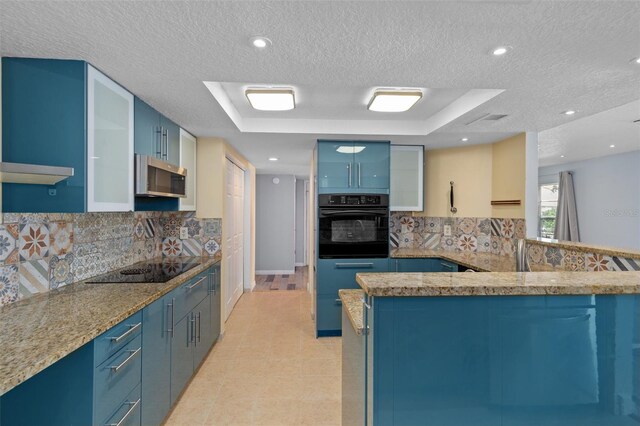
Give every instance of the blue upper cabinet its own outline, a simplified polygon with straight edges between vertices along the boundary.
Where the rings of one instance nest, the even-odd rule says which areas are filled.
[[[90,211],[133,211],[133,96],[123,88],[83,61],[18,58],[2,58],[2,89],[2,155],[3,161],[74,168],[74,176],[60,182],[53,187],[44,185],[3,184],[3,208],[5,212],[57,212],[78,213]]]
[[[359,141],[318,140],[318,163],[317,180],[319,193],[388,193],[390,184],[390,142]]]
[[[156,110],[140,99],[135,97],[135,153],[152,156],[172,164],[179,164],[179,146],[180,130],[179,126],[161,114]]]

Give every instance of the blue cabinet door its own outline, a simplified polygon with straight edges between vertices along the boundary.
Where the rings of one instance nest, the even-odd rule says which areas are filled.
[[[317,178],[319,193],[338,192],[349,192],[350,189],[355,189],[354,184],[354,172],[353,168],[354,158],[352,141],[318,141],[318,163]]]
[[[390,146],[389,142],[370,142],[361,144],[362,150],[355,153],[355,166],[356,186],[362,190],[389,190],[390,186]]]
[[[443,272],[458,272],[459,270],[458,264],[445,260],[441,259],[439,263],[440,265],[440,271]]]
[[[171,293],[144,308],[143,312],[142,387],[142,398],[141,405],[142,425],[160,425],[169,411],[171,404],[171,394],[170,390],[171,376],[171,331],[173,327],[173,299]]]
[[[218,263],[211,267],[210,270],[212,284],[211,305],[211,325],[213,340],[217,340],[220,334],[221,328],[221,286],[220,267],[220,263]]]
[[[193,322],[192,315],[188,314],[175,324],[174,329],[174,336],[171,343],[171,404],[173,405],[191,377],[194,369],[193,358]]]
[[[160,121],[164,134],[165,141],[164,156],[164,161],[178,166],[180,162],[180,130],[179,126],[164,116],[161,116]]]
[[[390,259],[390,272],[441,272],[443,267],[441,263],[447,261],[437,258],[402,258],[398,259]],[[448,265],[451,262],[447,262]]]
[[[136,97],[134,101],[134,139],[135,153],[154,157],[160,155],[160,115],[156,110],[140,99]]]
[[[210,296],[208,296],[194,309],[193,314],[195,319],[194,328],[194,354],[193,361],[194,369],[198,367],[204,359],[213,344],[213,335],[211,325],[211,303]]]

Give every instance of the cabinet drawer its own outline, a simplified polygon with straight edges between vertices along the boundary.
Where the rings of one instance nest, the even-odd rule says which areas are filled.
[[[388,259],[382,259],[319,259],[317,263],[317,281],[316,286],[318,295],[330,295],[335,296],[334,299],[338,297],[338,289],[354,289],[359,288],[355,278],[356,273],[361,272],[387,272],[389,265]]]
[[[174,324],[175,324],[191,311],[208,295],[209,290],[208,273],[205,271],[176,289],[174,292],[175,302],[175,316],[173,320]]]
[[[320,295],[317,298],[316,325],[318,332],[335,331],[341,330],[342,322],[342,303],[338,296]]]
[[[136,386],[136,388],[121,402],[115,412],[111,413],[105,421],[98,423],[99,426],[105,425],[106,426],[139,426],[141,423],[141,393],[140,386]]]
[[[118,351],[133,339],[141,334],[142,326],[142,311],[139,311],[96,338],[94,341],[94,366],[98,366],[105,360],[114,354]]]
[[[94,376],[94,385],[95,393],[94,397],[96,413],[95,418],[100,419],[106,418],[126,397],[136,386],[140,384],[141,376],[141,336],[140,334],[119,351],[95,369]]]

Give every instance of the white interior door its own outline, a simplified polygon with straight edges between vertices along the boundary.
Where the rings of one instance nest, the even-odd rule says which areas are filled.
[[[244,213],[244,171],[227,158],[226,163],[225,218],[225,244],[223,252],[225,259],[225,320],[229,316],[243,292],[243,235]]]

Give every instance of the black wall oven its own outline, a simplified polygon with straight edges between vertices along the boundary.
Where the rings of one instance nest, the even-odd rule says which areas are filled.
[[[318,199],[319,215],[319,248],[318,255],[320,259],[335,258],[387,258],[389,253],[389,196],[384,194],[320,194]]]

